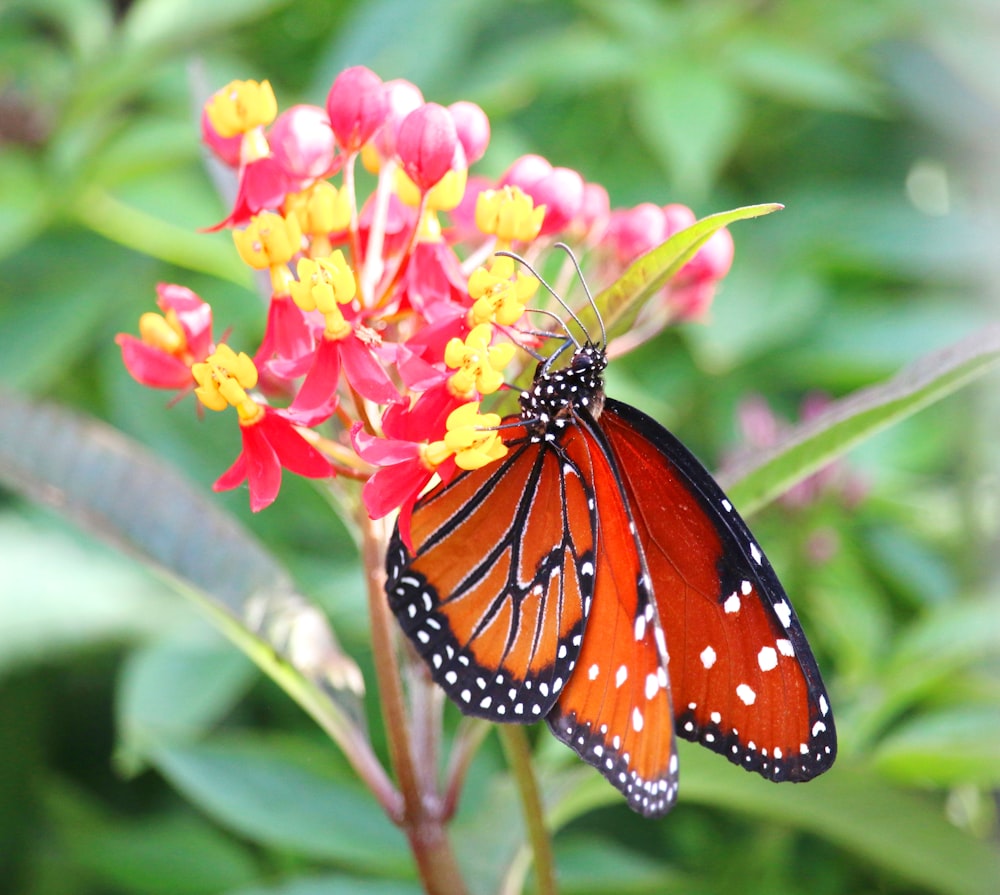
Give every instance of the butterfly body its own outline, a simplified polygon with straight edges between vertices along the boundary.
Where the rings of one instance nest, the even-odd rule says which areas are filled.
[[[695,741],[772,780],[807,780],[829,767],[835,755],[835,732],[819,671],[784,590],[742,519],[702,465],[663,427],[633,407],[604,397],[605,352],[589,343],[578,348],[565,368],[539,367],[532,387],[521,394],[521,414],[503,421],[502,433],[510,452],[501,462],[462,475],[420,497],[412,514],[411,550],[397,530],[387,556],[387,592],[391,607],[436,680],[465,713],[500,722],[531,722],[545,718],[552,732],[624,793],[633,809],[649,817],[665,814],[676,800],[678,775],[675,735]]]

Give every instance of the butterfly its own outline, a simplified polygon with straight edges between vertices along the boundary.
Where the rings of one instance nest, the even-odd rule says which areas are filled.
[[[677,800],[678,784],[677,736],[694,741],[773,781],[806,781],[830,768],[836,753],[835,727],[819,669],[791,604],[761,548],[712,476],[670,432],[638,409],[604,396],[605,348],[586,339],[562,368],[550,359],[539,364],[531,387],[520,394],[520,414],[506,418],[499,429],[509,452],[501,461],[460,475],[420,496],[412,511],[409,546],[396,527],[386,555],[387,595],[393,612],[435,680],[464,713],[497,722],[530,723],[544,718],[553,734],[620,789],[632,809],[649,818],[665,815]]]

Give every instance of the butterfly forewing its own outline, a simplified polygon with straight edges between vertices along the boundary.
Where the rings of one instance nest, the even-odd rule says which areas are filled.
[[[546,443],[532,443],[506,429],[512,451],[502,463],[460,475],[447,485],[439,486],[417,501],[411,520],[412,555],[395,532],[389,551],[387,591],[391,606],[406,633],[427,662],[436,680],[466,713],[499,721],[535,721],[547,713],[576,665],[593,587],[594,566],[594,503],[590,485],[589,458],[580,439],[570,438],[559,452]]]
[[[765,556],[724,494],[690,452],[656,422],[630,406],[609,400],[600,421],[619,465],[630,470],[624,486],[652,579],[656,601],[670,653],[669,673],[678,735],[701,743],[743,767],[775,780],[807,780],[827,769],[836,755],[835,731],[827,697],[814,658],[789,601]]]
[[[594,490],[598,506],[597,567],[593,603],[577,668],[547,720],[552,731],[626,795],[632,809],[651,817],[664,815],[676,801],[678,772],[665,644],[649,584],[649,578],[614,465],[595,423],[583,421],[591,449]]]

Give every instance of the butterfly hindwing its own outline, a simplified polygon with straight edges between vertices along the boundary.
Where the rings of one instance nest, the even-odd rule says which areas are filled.
[[[590,472],[578,466],[590,462],[586,452],[579,452],[572,437],[562,451],[507,432],[511,452],[501,463],[461,474],[446,485],[440,485],[416,502],[411,521],[412,556],[396,531],[389,549],[387,595],[402,628],[428,664],[433,677],[465,713],[498,721],[532,722],[547,714],[576,665],[593,587],[594,568],[594,503],[589,484]]]
[[[678,735],[699,742],[741,766],[773,780],[807,780],[829,768],[836,754],[835,728],[817,665],[789,600],[767,560],[744,523],[714,480],[680,442],[648,416],[629,406],[608,399],[600,422],[620,466],[629,470],[623,484],[651,574],[658,611],[670,653],[669,670]]]
[[[678,770],[664,636],[660,626],[641,547],[636,538],[615,464],[594,421],[580,419],[592,452],[593,487],[598,507],[597,568],[593,602],[577,669],[547,719],[553,734],[576,751],[582,759],[595,767],[626,796],[632,809],[648,817],[661,816],[670,810],[676,798]]]

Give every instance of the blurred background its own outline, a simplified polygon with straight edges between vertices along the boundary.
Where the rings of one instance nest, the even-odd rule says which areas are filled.
[[[699,216],[749,203],[783,202],[785,212],[733,227],[737,258],[705,322],[674,329],[613,366],[608,391],[658,417],[715,470],[819,404],[874,382],[996,319],[1000,261],[1000,7],[992,0],[660,0],[463,0],[345,2],[236,0],[0,1],[0,383],[23,394],[62,402],[103,419],[149,446],[206,490],[236,454],[233,427],[137,386],[125,373],[112,338],[153,306],[157,281],[182,282],[214,305],[217,332],[232,326],[234,343],[255,347],[263,325],[262,305],[226,234],[198,233],[226,213],[206,173],[196,121],[201,99],[233,78],[270,79],[281,106],[322,102],[336,73],[354,63],[415,82],[430,101],[475,100],[490,116],[494,138],[478,172],[499,175],[517,155],[533,151],[608,187],[613,204],[687,202]],[[1000,783],[1000,620],[996,575],[1000,501],[996,375],[866,442],[829,472],[750,520],[792,595],[833,697],[843,749],[834,771],[807,787],[771,787],[696,749],[684,750],[681,804],[663,823],[643,822],[617,800],[572,820],[555,840],[564,892],[973,893],[996,891],[997,788]],[[0,492],[0,890],[21,893],[392,893],[416,891],[406,848],[318,729],[176,593],[128,560],[12,494]],[[288,564],[302,589],[327,609],[344,644],[371,678],[362,582],[351,536],[309,484],[291,478],[275,506],[251,519],[244,491],[216,496]],[[474,891],[495,890],[496,780],[504,759],[491,738],[475,762],[456,830],[456,847],[482,864]],[[541,741],[542,762],[568,762],[570,753]],[[381,722],[369,699],[374,737]]]

